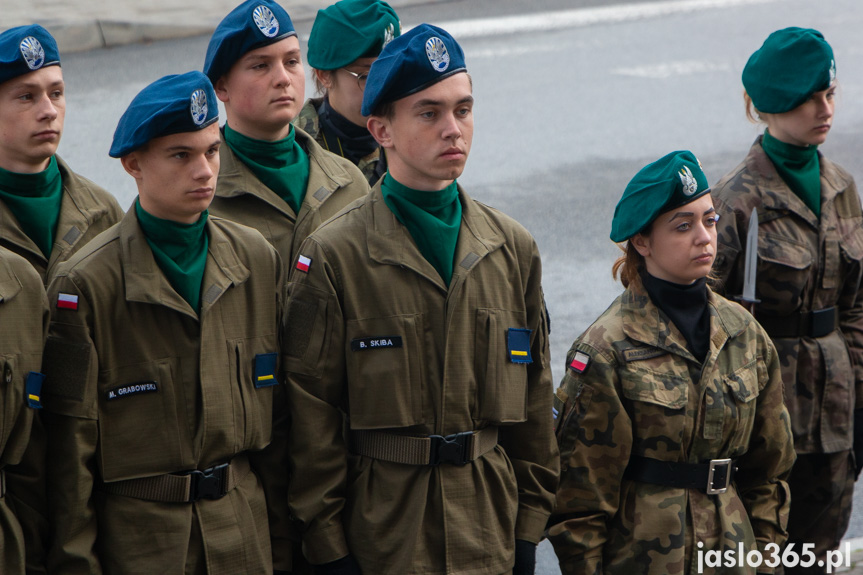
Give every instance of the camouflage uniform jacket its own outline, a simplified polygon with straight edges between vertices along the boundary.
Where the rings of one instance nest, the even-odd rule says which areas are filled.
[[[123,216],[123,212],[114,196],[87,179],[72,172],[64,161],[57,155],[57,163],[61,175],[63,190],[60,213],[50,258],[46,259],[39,247],[26,235],[10,209],[0,199],[0,244],[28,260],[42,277],[43,284],[47,285],[58,264],[65,261],[97,235],[119,221]]]
[[[47,333],[49,316],[48,303],[40,277],[27,261],[4,248],[0,248],[0,327],[0,392],[0,467],[6,474],[21,462],[30,441],[35,410],[29,406],[26,384],[29,372],[40,372],[42,351]],[[41,539],[38,534],[35,539],[26,522],[20,522],[23,502],[15,492],[17,483],[9,483],[6,495],[0,498],[0,573],[7,575],[23,575],[25,571],[24,553]],[[27,566],[29,572],[35,571],[32,564]],[[35,559],[40,563],[44,558],[40,556]],[[39,448],[38,453],[44,455],[44,451]],[[23,501],[32,499],[24,496]],[[44,492],[39,495],[44,499]]]
[[[254,174],[234,153],[222,138],[220,153],[221,166],[217,184],[216,195],[209,209],[211,214],[238,222],[258,230],[274,246],[286,265],[295,259],[297,250],[304,239],[323,222],[334,215],[351,202],[367,194],[369,187],[360,171],[349,161],[326,152],[307,134],[295,128],[297,141],[309,155],[310,170],[306,193],[299,214],[295,214],[287,203],[258,179]]]
[[[285,418],[274,421],[273,413],[286,413],[284,385],[258,385],[260,375],[277,375],[279,330],[284,284],[283,267],[275,251],[255,230],[211,216],[207,223],[209,246],[203,280],[200,316],[171,286],[158,266],[140,228],[133,206],[119,224],[102,234],[60,268],[47,290],[53,313],[43,363],[47,378],[44,393],[44,418],[48,436],[48,491],[51,502],[54,544],[49,557],[49,571],[64,574],[159,573],[258,574],[271,575],[274,566],[271,546],[286,547],[283,526],[287,524],[285,461]],[[194,503],[167,503],[109,493],[100,486],[113,482],[207,469],[238,457],[248,457],[252,471],[239,478],[237,486],[220,499],[202,499]],[[56,305],[61,293],[77,297],[76,309]],[[149,384],[147,392],[123,393],[137,384]],[[289,559],[274,568],[290,571]]]
[[[552,388],[546,319],[541,288],[541,261],[534,239],[511,218],[474,201],[459,189],[463,212],[452,279],[449,287],[420,253],[409,233],[385,204],[378,183],[369,194],[316,231],[304,243],[299,253],[312,260],[307,273],[294,268],[289,282],[286,357],[293,424],[289,454],[295,468],[304,470],[291,479],[291,509],[305,524],[304,547],[313,565],[336,560],[351,551],[365,573],[383,575],[483,574],[498,575],[513,569],[515,538],[538,543],[553,505],[559,462],[551,421]],[[344,437],[357,430],[381,430],[404,435],[448,435],[497,425],[500,439],[494,448],[468,464],[408,465],[351,454]],[[524,363],[513,363],[507,342],[510,328],[527,329]],[[354,351],[358,339],[397,336],[398,346]]]
[[[761,300],[755,309],[756,318],[817,310],[834,306],[839,310],[839,329],[822,337],[772,338],[778,350],[785,386],[785,399],[791,418],[796,451],[800,453],[832,453],[851,449],[853,440],[853,409],[863,407],[863,294],[861,288],[863,249],[863,213],[854,180],[845,170],[821,156],[821,218],[817,218],[783,181],[762,149],[759,139],[753,146],[745,160],[714,187],[712,193],[720,219],[718,253],[714,269],[728,298],[742,294],[747,230],[751,211],[757,208],[759,217],[756,297]]]
[[[784,406],[778,356],[764,330],[739,306],[709,291],[710,349],[702,367],[689,352],[682,334],[650,300],[640,282],[632,285],[574,343],[567,356],[567,369],[554,403],[559,413],[556,432],[561,454],[561,479],[555,511],[547,529],[564,574],[673,575],[698,572],[696,543],[703,543],[703,551],[738,549],[741,542],[746,551],[785,541],[789,506],[787,478],[795,458],[788,414]],[[739,471],[727,492],[710,496],[703,491],[640,482],[623,476],[632,455],[674,462],[699,463],[722,458],[735,458]],[[570,366],[577,352],[588,355],[587,368],[580,374]],[[746,573],[752,570],[734,568],[721,573]]]
[[[341,157],[340,151],[329,148],[320,127],[318,110],[324,98],[311,98],[306,101],[299,114],[292,123],[303,130],[325,149]],[[379,146],[375,151],[360,159],[357,166],[366,178],[369,184],[373,186],[386,171],[385,162],[385,157],[381,155],[381,150]]]

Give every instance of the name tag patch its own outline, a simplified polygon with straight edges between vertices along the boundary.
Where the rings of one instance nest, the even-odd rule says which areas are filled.
[[[156,381],[145,381],[116,387],[106,392],[106,399],[110,401],[134,395],[145,393],[158,392],[158,385]]]
[[[403,348],[402,337],[400,336],[377,336],[373,337],[352,339],[351,344],[351,351],[363,351],[376,349],[393,348]]]
[[[507,344],[509,360],[513,363],[519,363],[528,364],[532,363],[532,357],[530,351],[530,336],[533,330],[518,328],[509,328],[507,334]]]
[[[631,348],[623,351],[625,361],[630,362],[650,359],[664,355],[668,353],[667,351],[657,348],[646,346]]]
[[[278,353],[267,353],[265,354],[257,354],[255,357],[255,371],[254,375],[256,388],[273,386],[279,383],[275,376],[278,356]]]

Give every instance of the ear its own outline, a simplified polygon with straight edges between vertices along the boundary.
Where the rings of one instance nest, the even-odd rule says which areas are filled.
[[[629,239],[629,241],[640,255],[645,258],[649,257],[651,253],[650,242],[648,237],[640,233],[639,233]]]
[[[137,180],[141,180],[143,176],[140,165],[140,158],[136,150],[120,158],[123,167],[127,173]]]
[[[367,121],[367,129],[382,148],[392,148],[393,146],[391,132],[392,134],[390,120],[384,117],[376,116],[370,116]]]
[[[313,71],[318,81],[326,90],[330,90],[334,84],[334,71],[313,69]]]
[[[214,85],[214,90],[216,94],[218,99],[224,103],[227,103],[229,100],[229,94],[227,88],[227,84],[226,80],[227,74],[225,74],[218,79]]]

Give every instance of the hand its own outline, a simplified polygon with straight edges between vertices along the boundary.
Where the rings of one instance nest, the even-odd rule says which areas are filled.
[[[855,459],[855,480],[859,477],[863,468],[863,408],[854,410],[853,448]]]
[[[537,545],[524,540],[515,540],[515,564],[512,573],[515,575],[534,575],[536,563],[536,553]]]
[[[315,566],[315,571],[316,575],[363,575],[358,564],[352,555],[348,555],[338,560],[324,564]]]

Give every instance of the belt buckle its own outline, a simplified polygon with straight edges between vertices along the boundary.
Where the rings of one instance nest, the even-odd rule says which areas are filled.
[[[467,447],[468,438],[472,436],[474,432],[470,431],[445,436],[435,435],[428,436],[431,441],[430,458],[429,465],[438,465],[442,463],[450,463],[456,465],[463,465],[468,462]]]
[[[728,488],[732,467],[732,459],[714,459],[709,461],[708,479],[707,477],[706,493],[710,495],[725,493]],[[716,467],[725,466],[725,471],[723,479],[723,487],[719,488],[714,487],[715,481]]]
[[[225,495],[225,487],[228,464],[227,463],[212,467],[203,471],[195,470],[188,474],[192,477],[190,487],[189,502],[195,502],[201,499],[218,499]]]

